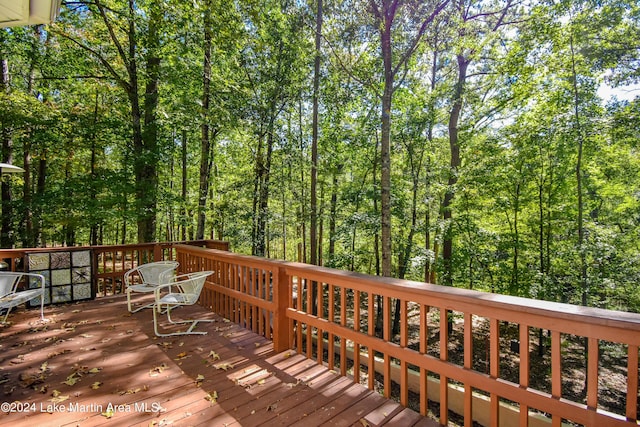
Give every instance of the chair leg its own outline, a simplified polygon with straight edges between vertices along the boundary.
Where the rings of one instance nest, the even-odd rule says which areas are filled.
[[[146,308],[150,308],[155,307],[155,303],[151,303],[138,307],[134,309],[132,308],[131,295],[131,291],[126,291],[127,297],[127,301],[128,311],[131,313],[136,313]],[[165,313],[163,312],[161,311],[161,313]]]
[[[4,318],[2,322],[2,324],[7,324],[7,319],[10,312],[12,308],[11,306],[6,308],[7,311],[6,312]]]
[[[170,314],[172,309],[178,307],[170,307],[168,306],[165,312],[167,314],[168,322],[174,325],[190,324],[190,326],[185,330],[179,332],[167,333],[163,333],[159,332],[157,315],[160,310],[159,304],[154,304],[153,310],[154,330],[155,334],[162,337],[182,335],[206,335],[208,331],[192,331],[197,325],[198,323],[207,322],[215,322],[215,319],[200,319],[196,320],[176,321],[172,320]]]

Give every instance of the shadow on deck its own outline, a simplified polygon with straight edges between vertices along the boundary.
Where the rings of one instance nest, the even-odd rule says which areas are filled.
[[[0,330],[0,380],[3,404],[0,413],[0,425],[22,426],[69,425],[163,425],[252,426],[265,425],[398,426],[437,426],[435,422],[384,398],[292,350],[279,353],[274,352],[271,342],[200,307],[179,308],[174,317],[188,316],[197,312],[204,318],[213,318],[216,322],[200,324],[197,330],[208,330],[208,335],[159,338],[154,336],[151,311],[147,310],[131,315],[127,312],[125,298],[117,296],[72,305],[50,306],[44,311],[49,323],[39,323],[35,311],[17,311],[8,318],[13,324]]]

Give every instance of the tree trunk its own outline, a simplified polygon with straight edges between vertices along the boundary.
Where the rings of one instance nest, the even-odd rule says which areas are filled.
[[[97,207],[97,196],[95,187],[93,185],[97,180],[96,168],[97,158],[97,154],[96,141],[97,139],[96,130],[98,119],[99,93],[96,89],[94,104],[93,123],[90,139],[91,139],[91,157],[90,174],[92,182],[90,189],[90,199],[93,205]],[[93,221],[90,230],[90,245],[95,246],[98,244],[98,234],[100,223]]]
[[[157,172],[158,154],[157,140],[158,132],[156,113],[158,102],[158,89],[160,65],[160,41],[159,28],[161,24],[162,16],[159,3],[151,1],[148,25],[146,67],[146,82],[144,100],[144,130],[142,134],[142,153],[143,160],[137,163],[136,176],[138,180],[138,194],[141,203],[138,220],[138,242],[150,242],[155,240],[156,226],[158,178]]]
[[[209,124],[210,94],[211,78],[211,52],[212,48],[211,11],[212,6],[211,1],[206,1],[204,7],[204,44],[203,77],[202,110],[201,139],[200,172],[199,181],[199,189],[197,223],[196,239],[204,239],[205,217],[205,210],[209,186],[210,172],[210,164],[209,159],[211,147]]]
[[[0,237],[0,247],[5,248],[13,248],[15,243],[15,237],[12,222],[13,214],[13,210],[11,201],[12,197],[11,187],[8,182],[3,179],[0,186],[2,209],[2,219]],[[13,142],[9,125],[3,121],[0,131],[0,135],[2,147],[2,162],[13,164]],[[6,94],[10,94],[10,79],[8,61],[6,58],[0,58],[0,90]],[[0,35],[0,45],[5,41],[2,38],[4,31]],[[0,49],[0,54],[5,50]]]
[[[446,193],[442,204],[443,216],[445,223],[445,229],[443,241],[444,285],[453,285],[453,275],[451,262],[453,247],[453,238],[451,229],[452,211],[451,207],[455,192],[455,188],[458,178],[458,169],[460,165],[460,152],[458,128],[461,110],[462,111],[464,90],[469,62],[463,55],[457,55],[458,69],[458,78],[455,88],[453,104],[449,117],[449,122],[448,126],[449,134],[450,156],[450,169]]]
[[[254,221],[253,244],[252,254],[256,256],[265,256],[266,252],[266,239],[270,176],[271,162],[274,140],[274,125],[276,117],[276,107],[273,102],[266,134],[266,141],[262,141],[263,137],[259,137],[257,154],[256,159],[256,175],[254,185]]]
[[[182,178],[181,187],[181,197],[183,205],[182,210],[181,231],[181,240],[186,241],[187,239],[187,223],[189,220],[186,203],[187,193],[187,131],[183,129],[182,134],[181,159]]]
[[[338,170],[334,172],[332,185],[331,192],[330,205],[329,228],[329,241],[328,258],[330,262],[334,259],[335,251],[337,215],[338,184],[338,174],[342,167],[338,167]]]
[[[578,237],[578,247],[580,262],[580,277],[581,303],[584,307],[588,305],[588,286],[586,254],[584,218],[584,213],[582,168],[584,137],[580,114],[580,99],[578,87],[578,80],[575,55],[573,41],[573,36],[570,36],[570,42],[574,105],[574,129],[577,136],[578,148],[575,170],[576,174],[577,186],[576,190],[577,194],[577,203],[578,215],[577,219]]]
[[[318,241],[317,230],[318,226],[317,199],[317,171],[318,149],[318,120],[320,69],[321,53],[321,37],[323,14],[323,5],[322,0],[317,0],[315,47],[314,69],[313,92],[312,133],[311,173],[310,206],[310,248],[311,252],[310,257],[311,264],[318,265]]]
[[[391,130],[391,113],[394,79],[392,64],[391,27],[394,11],[387,11],[385,6],[384,18],[381,28],[381,42],[384,76],[384,86],[382,98],[381,127],[381,193],[381,235],[382,257],[382,276],[391,277],[392,269],[391,203],[391,163],[390,152]]]

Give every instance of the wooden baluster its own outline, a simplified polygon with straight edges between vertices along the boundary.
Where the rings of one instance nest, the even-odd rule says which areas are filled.
[[[391,297],[383,297],[383,339],[389,343],[391,340]],[[383,378],[384,388],[384,398],[390,398],[391,394],[391,363],[389,354],[385,353],[384,356]]]
[[[596,409],[598,405],[598,379],[599,349],[599,343],[597,338],[589,337],[588,341],[587,368],[587,406],[592,409]]]
[[[368,335],[371,337],[375,336],[375,324],[376,322],[375,315],[377,311],[375,307],[375,299],[373,293],[369,291],[368,296]],[[368,349],[368,387],[370,390],[374,390],[375,371],[375,355],[374,350],[369,344]]]
[[[500,372],[499,366],[500,356],[500,341],[499,320],[491,317],[490,322],[490,376],[494,379],[499,378]],[[499,424],[499,407],[500,397],[494,393],[490,393],[491,409],[491,426],[497,427]]]
[[[520,324],[519,329],[519,355],[520,359],[519,366],[519,383],[522,388],[526,388],[529,387],[530,368],[529,353],[529,346],[530,342],[529,333],[529,326],[524,324]],[[520,418],[519,425],[523,427],[527,427],[529,418],[528,416],[529,408],[525,403],[521,402],[520,405]]]
[[[562,379],[561,356],[561,333],[558,331],[552,331],[551,355],[552,393],[553,398],[557,399],[561,399],[562,390],[561,383]],[[552,427],[561,427],[562,419],[560,416],[554,414],[552,417]]]
[[[360,308],[361,300],[361,296],[360,291],[354,290],[354,332],[360,332],[361,318],[361,312]],[[354,342],[353,369],[353,373],[355,383],[360,383],[360,345],[358,342]]]
[[[440,307],[440,321],[439,325],[440,337],[440,360],[444,361],[448,361],[448,312],[444,307]],[[448,425],[448,378],[441,374],[440,377],[440,425]]]
[[[419,351],[421,355],[426,355],[428,351],[428,320],[429,306],[421,304],[420,307],[419,334],[419,342],[420,340]],[[420,370],[420,412],[423,416],[427,416],[428,412],[428,371],[421,367]]]
[[[635,422],[637,421],[637,412],[639,372],[638,363],[638,345],[629,345],[628,348],[627,375],[627,385],[626,408],[626,414],[627,420]]]
[[[403,358],[400,363],[401,374],[400,383],[400,404],[408,408],[409,403],[408,392],[409,385],[408,374],[408,362]],[[400,306],[401,313],[400,332],[400,345],[403,349],[408,347],[408,305],[406,300],[402,300]]]
[[[347,294],[348,290],[344,285],[341,289],[341,293],[340,295],[341,299],[340,306],[341,310],[340,313],[340,323],[343,327],[347,327]],[[346,377],[347,373],[347,339],[344,337],[340,337],[340,357],[341,375]]]
[[[313,310],[313,296],[312,281],[307,280],[306,284],[307,286],[307,304],[306,311],[307,315],[311,314]],[[308,323],[306,326],[306,336],[307,358],[312,358],[313,352],[312,332],[312,328]]]
[[[471,313],[465,311],[464,316],[464,369],[473,370],[473,317]],[[469,427],[473,425],[473,413],[472,409],[473,397],[473,390],[470,384],[466,383],[464,385],[465,390],[464,401],[464,422],[465,426]]]

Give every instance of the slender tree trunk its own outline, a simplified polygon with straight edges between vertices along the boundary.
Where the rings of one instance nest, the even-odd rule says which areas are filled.
[[[204,44],[203,77],[202,110],[201,139],[200,172],[199,179],[199,190],[198,207],[196,239],[204,239],[206,201],[209,187],[210,172],[209,167],[209,158],[211,147],[209,124],[210,94],[211,79],[212,23],[211,14],[212,2],[209,0],[205,2],[204,11]]]
[[[181,229],[181,240],[187,240],[187,224],[189,219],[186,202],[187,196],[187,133],[186,129],[182,131],[181,158],[182,179],[181,186],[182,212]]]
[[[442,204],[443,216],[445,223],[445,229],[443,243],[444,284],[449,285],[453,285],[453,274],[451,262],[453,247],[453,239],[451,227],[452,213],[452,203],[455,193],[455,186],[458,180],[458,169],[460,165],[460,151],[458,129],[460,115],[462,110],[464,90],[469,62],[463,55],[457,55],[458,71],[458,78],[455,87],[452,110],[450,111],[448,128],[449,132],[450,158],[450,169],[446,193]]]
[[[300,154],[299,158],[300,164],[299,171],[300,169],[300,199],[301,201],[299,211],[299,232],[301,239],[298,252],[298,262],[307,263],[307,258],[306,249],[307,245],[306,232],[306,225],[307,221],[306,217],[305,178],[305,167],[302,166],[305,164],[304,139],[302,131],[303,127],[302,118],[302,100],[298,104],[298,120],[299,118],[298,128],[300,133],[298,138],[299,142]]]
[[[96,206],[97,193],[94,184],[97,180],[96,165],[97,167],[97,151],[96,142],[97,138],[96,131],[98,121],[99,105],[99,92],[96,88],[94,103],[93,121],[92,132],[90,137],[91,141],[91,157],[90,174],[91,178],[90,193],[90,197],[93,206]],[[94,246],[98,244],[98,232],[100,224],[96,222],[93,222],[90,229],[90,245]]]
[[[521,186],[519,182],[516,185],[515,193],[514,208],[514,222],[513,226],[514,230],[514,248],[512,266],[511,294],[513,294],[519,290],[519,248],[520,244],[519,239],[519,212],[520,198]]]
[[[311,170],[310,211],[310,251],[311,249],[310,260],[311,264],[318,265],[318,241],[317,230],[318,226],[317,203],[317,176],[318,144],[318,131],[319,125],[318,121],[319,95],[320,72],[321,50],[321,38],[323,15],[323,4],[322,0],[317,0],[316,24],[315,45],[314,72],[313,88],[312,137]]]
[[[159,97],[158,91],[160,64],[160,37],[159,32],[162,22],[162,15],[159,2],[151,2],[148,25],[146,67],[146,81],[144,101],[144,131],[142,135],[143,151],[145,161],[139,162],[137,173],[139,181],[138,189],[142,208],[139,212],[138,223],[138,242],[154,242],[156,231],[157,197],[158,179],[157,167],[158,161],[158,128],[156,114]]]
[[[256,175],[254,185],[254,200],[253,204],[254,218],[253,247],[252,254],[256,256],[265,256],[266,252],[267,224],[271,161],[274,141],[274,128],[276,116],[276,108],[275,103],[272,103],[269,116],[269,120],[266,134],[263,141],[263,136],[259,137],[256,159]]]
[[[39,212],[33,203],[32,172],[32,155],[31,157],[32,147],[31,138],[27,137],[24,142],[23,147],[23,167],[25,171],[24,175],[23,200],[25,208],[24,213],[24,233],[22,239],[22,243],[23,247],[38,247],[41,235],[40,218]],[[27,93],[33,94],[33,87],[35,79],[36,59],[36,41],[33,42],[31,60],[29,66],[29,74],[27,86]],[[39,28],[35,27],[35,33],[37,34]],[[28,132],[33,132],[30,127]],[[46,158],[46,156],[41,156],[41,159]]]
[[[390,152],[391,130],[391,113],[394,79],[392,63],[391,27],[395,10],[388,10],[385,4],[384,18],[381,30],[381,43],[383,63],[384,85],[382,100],[381,125],[381,178],[380,182],[381,188],[381,234],[382,256],[382,277],[392,277],[392,247],[391,224],[391,161]]]
[[[584,139],[580,113],[580,99],[577,78],[576,63],[573,40],[573,36],[571,36],[570,42],[574,103],[574,130],[577,137],[578,147],[577,157],[575,170],[576,174],[577,186],[576,190],[578,202],[577,200],[578,215],[577,219],[578,237],[578,248],[580,260],[580,277],[581,303],[584,307],[588,305],[588,287],[587,268],[585,239],[584,214],[582,166]]]
[[[329,228],[329,243],[328,256],[329,262],[333,260],[335,255],[335,251],[337,215],[338,184],[338,174],[341,169],[340,165],[335,172],[334,170],[333,179],[331,193],[330,205]]]
[[[11,187],[8,181],[2,180],[0,186],[2,209],[2,218],[0,238],[0,247],[5,248],[13,248],[15,243],[15,237],[12,222],[13,217],[12,196]],[[2,119],[1,124],[0,135],[2,147],[2,162],[13,164],[13,142],[9,125]],[[10,80],[8,59],[4,57],[0,57],[0,91],[6,94],[10,94]],[[0,35],[0,47],[4,42],[3,38],[4,32],[3,30]],[[5,51],[0,48],[0,55]]]

